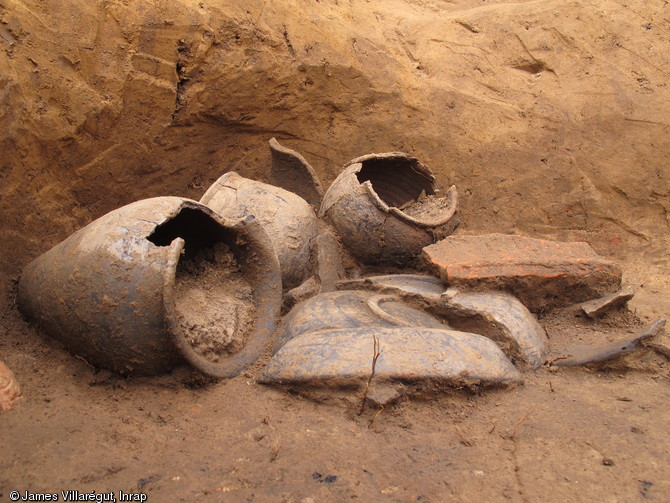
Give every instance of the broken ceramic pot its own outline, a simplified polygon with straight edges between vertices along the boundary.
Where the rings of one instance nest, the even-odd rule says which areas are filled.
[[[534,369],[539,367],[545,362],[548,351],[548,340],[544,329],[530,311],[515,297],[504,292],[462,292],[455,289],[448,289],[442,297],[441,312],[449,321],[450,325],[460,330],[483,335],[497,342],[506,355],[514,362],[524,362]]]
[[[366,381],[373,381],[376,387],[382,385],[388,388],[403,387],[409,383],[413,383],[412,392],[417,392],[424,385],[443,385],[449,387],[506,386],[523,383],[521,375],[494,342],[480,335],[435,328],[367,326],[355,328],[335,329],[304,333],[289,341],[273,358],[263,372],[260,382],[265,384],[306,386],[314,388],[348,388],[361,389]],[[385,404],[397,397],[397,393],[386,393]]]
[[[256,361],[271,339],[279,316],[281,301],[281,275],[276,254],[264,230],[252,217],[236,220],[223,218],[201,203],[176,197],[159,197],[139,201],[113,211],[86,226],[30,263],[25,269],[19,283],[18,301],[21,311],[52,337],[63,342],[68,349],[94,365],[125,374],[154,374],[163,372],[185,360],[204,373],[217,377],[232,377]]]
[[[456,213],[458,201],[456,188],[452,186],[444,197],[438,197],[434,177],[430,170],[416,159],[408,154],[394,152],[382,154],[370,154],[350,161],[325,194],[319,213],[333,224],[344,245],[357,259],[367,264],[406,266],[416,258],[424,247],[452,233],[458,225]]]
[[[453,288],[446,290],[444,284],[436,277],[414,274],[398,274],[375,276],[354,280],[341,281],[337,283],[338,289],[348,289],[365,290],[396,295],[413,305],[421,307],[447,321],[451,327],[462,331],[483,335],[495,341],[514,363],[524,362],[535,369],[543,364],[547,357],[548,341],[544,330],[535,317],[517,298],[505,292],[475,292],[459,291]]]
[[[318,295],[296,306],[282,322],[277,340],[280,347],[264,371],[261,379],[262,383],[322,389],[327,388],[358,389],[368,380],[370,399],[380,404],[388,403],[402,394],[413,393],[426,386],[439,385],[454,387],[489,385],[509,385],[523,382],[520,373],[493,341],[480,335],[456,331],[422,309],[410,306],[396,295],[358,290],[331,292]]]
[[[305,200],[293,193],[278,187],[245,178],[234,172],[228,172],[220,177],[201,198],[200,202],[224,217],[231,218],[255,217],[266,232],[279,260],[282,273],[283,286],[286,290],[296,287],[311,276],[314,270],[312,252],[317,232],[317,218],[315,212]]]
[[[388,327],[400,327],[407,326],[449,329],[448,325],[420,309],[413,308],[392,295],[381,295],[373,292],[359,291],[339,291],[325,293],[315,296],[297,305],[282,321],[278,330],[275,351],[292,339],[306,333],[314,333],[326,330],[363,327],[367,326]]]

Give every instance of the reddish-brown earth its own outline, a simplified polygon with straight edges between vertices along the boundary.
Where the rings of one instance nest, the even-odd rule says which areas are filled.
[[[525,373],[526,385],[512,390],[421,397],[357,417],[355,408],[324,404],[255,384],[258,369],[229,381],[209,382],[181,367],[165,377],[124,379],[92,368],[26,324],[15,307],[15,284],[25,264],[95,218],[123,204],[156,194],[199,198],[213,181],[229,169],[264,182],[270,180],[270,137],[306,156],[327,187],[347,160],[372,152],[407,151],[431,168],[443,190],[455,183],[461,196],[462,234],[513,233],[548,239],[582,240],[623,267],[625,281],[637,289],[629,312],[589,321],[568,310],[543,314],[551,346],[610,341],[639,330],[639,322],[670,315],[670,169],[669,8],[664,1],[465,0],[232,2],[224,0],[99,0],[0,0],[0,240],[0,358],[13,370],[24,394],[11,411],[0,414],[0,500],[6,501],[10,491],[145,491],[152,501],[298,502],[361,501],[666,502],[670,493],[670,383],[667,359],[648,349],[602,369],[546,369]]]

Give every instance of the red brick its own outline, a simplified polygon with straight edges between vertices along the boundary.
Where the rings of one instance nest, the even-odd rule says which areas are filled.
[[[423,249],[422,258],[427,267],[447,285],[480,290],[485,289],[504,290],[512,292],[530,309],[536,311],[552,307],[564,306],[592,299],[620,289],[622,272],[619,265],[598,255],[586,242],[558,242],[505,234],[489,234],[480,236],[451,236]]]

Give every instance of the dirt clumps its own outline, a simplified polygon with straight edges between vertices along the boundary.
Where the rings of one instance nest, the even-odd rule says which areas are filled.
[[[0,360],[0,412],[4,412],[12,410],[14,402],[21,396],[21,392],[19,386],[10,369]]]
[[[245,279],[233,254],[225,243],[217,243],[211,247],[200,250],[195,256],[183,259],[179,262],[176,275],[175,294],[175,309],[178,320],[178,329],[193,347],[197,353],[214,362],[218,362],[223,357],[240,351],[245,345],[248,335],[253,327],[256,310],[253,301],[253,291],[249,282]]]
[[[435,222],[443,219],[445,214],[451,207],[451,202],[448,198],[437,195],[427,195],[423,194],[416,200],[408,203],[399,208],[403,213],[417,220],[424,222]]]

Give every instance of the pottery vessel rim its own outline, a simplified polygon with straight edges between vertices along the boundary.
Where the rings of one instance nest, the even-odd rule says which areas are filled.
[[[390,206],[382,200],[375,190],[370,179],[359,183],[374,205],[383,212],[392,214],[400,220],[417,227],[433,228],[446,224],[454,217],[458,207],[458,196],[456,188],[453,184],[443,197],[449,201],[449,205],[441,214],[439,218],[435,220],[419,219],[404,213],[401,209],[394,206]],[[371,160],[404,160],[416,164],[411,168],[429,181],[434,190],[435,177],[430,169],[424,165],[415,157],[409,154],[401,152],[389,152],[385,153],[373,153],[355,158],[344,165],[343,174],[356,176],[362,169],[365,162]],[[436,195],[435,191],[432,195]]]

